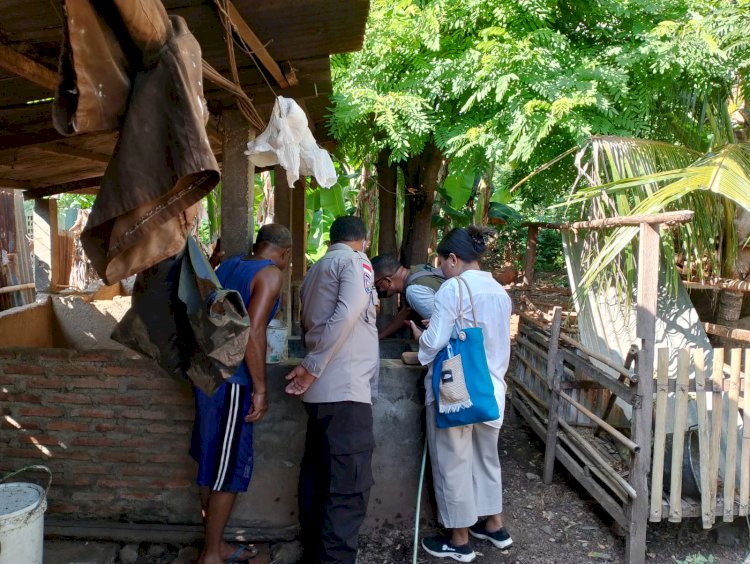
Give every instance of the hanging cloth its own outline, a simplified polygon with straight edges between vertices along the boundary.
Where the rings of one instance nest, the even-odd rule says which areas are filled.
[[[292,186],[302,176],[313,176],[320,187],[329,188],[337,182],[337,176],[331,157],[326,150],[318,146],[308,126],[308,119],[303,109],[291,98],[277,97],[273,109],[272,114],[267,127],[257,138],[247,144],[246,154],[255,166],[266,167],[278,164],[286,170],[288,185]]]
[[[100,191],[82,235],[82,244],[94,267],[107,284],[112,284],[132,274],[140,272],[181,251],[198,210],[197,202],[218,183],[220,173],[206,134],[208,113],[203,96],[200,46],[180,16],[168,17],[160,0],[116,0],[111,3],[78,0],[65,2],[65,35],[60,68],[60,86],[56,97],[54,124],[63,134],[110,129],[122,124],[117,146],[102,180]]]

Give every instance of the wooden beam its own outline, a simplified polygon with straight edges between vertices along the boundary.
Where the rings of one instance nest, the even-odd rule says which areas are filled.
[[[31,282],[32,283],[27,283],[9,286],[4,287],[0,287],[0,294],[16,292],[19,292],[26,289],[31,289],[35,288],[35,283]]]
[[[58,83],[57,73],[50,69],[23,55],[5,43],[0,43],[0,67],[45,88],[55,91]]]
[[[206,130],[210,144],[215,151],[221,152],[223,147],[223,138],[222,133],[210,119],[206,126]]]
[[[654,214],[623,216],[576,222],[567,224],[559,224],[540,222],[526,222],[522,223],[522,227],[535,227],[549,229],[566,230],[599,229],[627,226],[638,226],[642,224],[654,225],[663,224],[670,225],[686,223],[692,221],[694,215],[693,211],[685,210]]]
[[[289,82],[279,66],[253,31],[232,3],[228,0],[226,4],[228,13],[235,30],[242,39],[250,48],[260,63],[264,66],[277,82],[281,88],[286,88],[290,86]]]
[[[750,331],[748,330],[705,322],[703,325],[706,333],[728,339],[745,342],[750,342]]]
[[[55,141],[58,142],[66,139],[52,128],[50,119],[50,128],[43,131],[26,133],[13,132],[0,136],[0,151],[44,144]]]
[[[98,176],[62,184],[51,185],[33,188],[26,191],[24,195],[26,199],[38,199],[61,193],[73,192],[86,193],[82,190],[100,187],[102,176]]]
[[[110,162],[111,156],[105,154],[87,150],[61,142],[57,142],[32,147],[36,151],[61,156],[65,156],[88,161],[92,161],[106,163]]]
[[[296,75],[296,71],[289,61],[286,61],[282,66],[282,71],[286,79],[290,86],[298,85],[299,81]]]
[[[27,190],[33,187],[30,182],[4,178],[0,178],[0,188],[19,189]]]
[[[730,290],[734,292],[743,292],[750,293],[750,282],[744,280],[740,280],[721,278],[709,278],[702,282],[688,281],[683,281],[684,286],[689,289],[706,290]]]

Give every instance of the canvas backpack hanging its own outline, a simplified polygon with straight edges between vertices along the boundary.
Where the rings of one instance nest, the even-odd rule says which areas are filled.
[[[456,324],[457,337],[451,338],[447,346],[438,353],[433,364],[432,385],[437,404],[436,415],[436,424],[439,429],[497,420],[500,416],[499,409],[487,361],[482,328],[477,323],[473,297],[467,282],[461,276],[457,277],[459,292],[458,317]],[[466,326],[463,314],[463,290],[464,286],[469,297],[473,321],[473,326]]]
[[[243,361],[250,331],[249,319],[240,292],[222,287],[207,259],[193,238],[189,236],[184,251],[178,255],[162,262],[137,276],[132,306],[113,332],[113,339],[155,360],[168,373],[180,379],[187,378],[207,395],[212,395],[224,381],[232,376]]]

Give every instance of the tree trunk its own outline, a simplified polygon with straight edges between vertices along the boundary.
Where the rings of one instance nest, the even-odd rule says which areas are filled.
[[[420,155],[415,156],[401,164],[406,184],[406,202],[404,218],[404,239],[401,249],[401,259],[406,264],[418,264],[426,261],[432,233],[432,222],[433,206],[435,199],[435,191],[439,178],[444,158],[439,150],[431,140],[425,147]]]
[[[730,290],[722,290],[720,294],[717,309],[717,324],[732,327],[736,326],[741,314],[742,305],[744,294],[740,292],[734,292]],[[729,249],[733,247],[736,253],[738,242],[737,237],[742,228],[735,224],[735,231],[725,230],[721,242],[723,249],[721,271],[723,277],[730,278],[738,278],[737,265],[728,261],[726,257],[731,255]],[[737,215],[735,206],[728,202],[724,202],[725,223],[730,226],[734,221]],[[721,338],[720,342],[726,345],[730,345],[732,341]]]
[[[385,149],[380,151],[376,164],[376,169],[379,188],[379,219],[378,254],[388,253],[397,254],[396,233],[397,183],[397,174],[396,165],[387,163],[391,152]]]
[[[362,170],[360,176],[360,188],[357,201],[357,207],[355,215],[363,219],[367,232],[367,241],[373,242],[377,224],[378,198],[378,192],[375,185],[371,181],[371,170],[367,161],[362,164]]]

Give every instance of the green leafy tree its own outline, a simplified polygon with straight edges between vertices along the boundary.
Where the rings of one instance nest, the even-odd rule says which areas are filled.
[[[732,134],[726,106],[734,85],[747,94],[748,0],[483,0],[373,0],[363,50],[332,59],[335,90],[330,125],[344,159],[374,163],[379,186],[382,218],[385,203],[392,205],[401,178],[405,195],[402,256],[409,261],[425,259],[432,224],[444,227],[486,218],[496,204],[507,204],[513,186],[527,179],[512,195],[525,218],[550,219],[549,206],[570,190],[573,154],[593,136],[641,137],[681,145],[703,152],[721,144]],[[568,156],[535,177],[529,174],[569,149]],[[394,230],[381,230],[381,247],[395,248]]]

